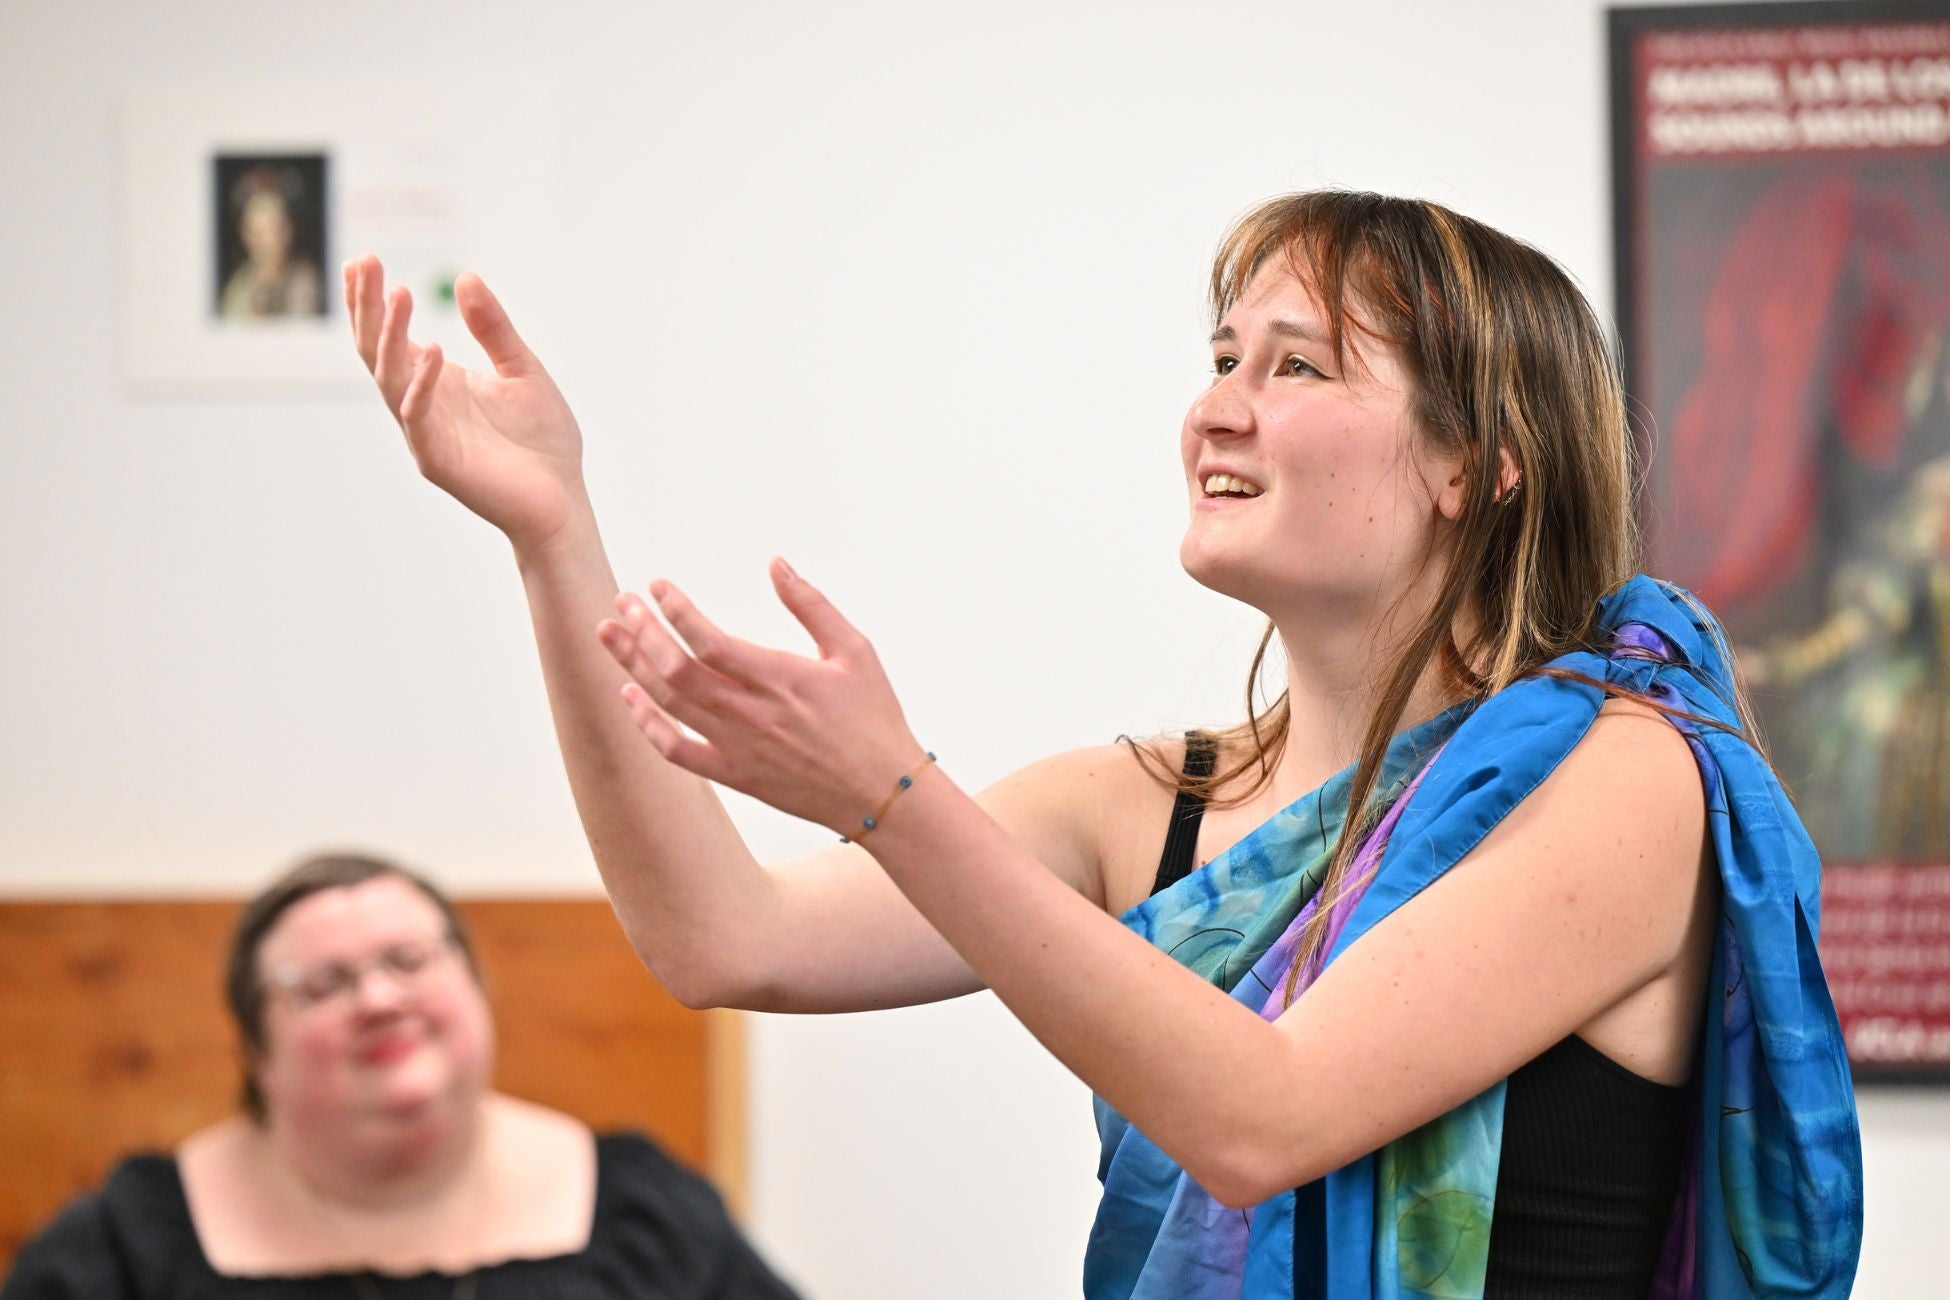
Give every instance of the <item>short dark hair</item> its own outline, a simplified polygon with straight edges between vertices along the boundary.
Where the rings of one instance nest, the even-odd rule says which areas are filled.
[[[255,1121],[265,1119],[265,1103],[250,1066],[265,1048],[263,1013],[266,989],[258,964],[258,954],[264,940],[286,911],[307,897],[331,889],[347,888],[382,878],[400,879],[422,893],[441,913],[448,935],[478,982],[479,972],[469,933],[452,900],[427,878],[392,861],[356,853],[332,853],[313,856],[298,863],[245,904],[233,933],[225,968],[225,998],[238,1030],[243,1054],[242,1106]]]

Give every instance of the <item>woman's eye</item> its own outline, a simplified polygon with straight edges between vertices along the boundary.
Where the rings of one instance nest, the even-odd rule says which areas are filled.
[[[1298,377],[1312,376],[1317,377],[1324,377],[1323,372],[1302,357],[1296,355],[1287,358],[1283,372],[1289,376]]]
[[[432,958],[432,949],[419,945],[398,945],[383,954],[381,960],[387,969],[395,974],[408,975],[417,973],[428,965]]]
[[[345,966],[333,964],[322,967],[306,974],[294,987],[295,999],[304,1004],[311,1005],[331,1000],[352,987],[358,980],[358,973]]]
[[[1238,361],[1236,357],[1222,355],[1214,359],[1213,368],[1215,374],[1222,377],[1229,374],[1237,367]]]

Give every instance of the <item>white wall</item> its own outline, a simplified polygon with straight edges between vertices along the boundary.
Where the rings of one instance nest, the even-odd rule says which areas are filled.
[[[417,479],[376,401],[131,400],[117,386],[117,99],[132,79],[294,76],[391,82],[433,74],[554,79],[563,127],[550,168],[563,184],[553,278],[483,264],[579,409],[610,546],[624,579],[678,578],[724,623],[776,641],[794,636],[762,580],[765,557],[783,551],[876,638],[919,733],[970,786],[1041,752],[1232,715],[1256,621],[1195,588],[1177,569],[1176,423],[1205,370],[1199,291],[1206,256],[1229,217],[1267,193],[1328,182],[1429,195],[1531,239],[1562,258],[1606,307],[1611,273],[1601,10],[1595,0],[1425,4],[864,4],[324,4],[7,0],[0,16],[0,755],[0,892],[240,890],[322,841],[385,847],[469,890],[595,888],[550,739],[513,569],[498,539]],[[821,1298],[1072,1294],[1095,1185],[1087,1098],[995,1004],[978,999],[929,1010],[755,1025],[753,1111],[757,1229],[782,1266]],[[1864,1099],[1872,1198],[1863,1295],[1920,1295],[1936,1182],[1950,1157],[1950,1100],[1923,1094]],[[740,804],[738,817],[762,852],[797,851],[824,835]]]

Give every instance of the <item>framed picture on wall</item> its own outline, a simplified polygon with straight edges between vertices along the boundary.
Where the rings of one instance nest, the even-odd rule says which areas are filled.
[[[332,264],[327,214],[328,154],[320,153],[250,154],[219,153],[212,159],[214,244],[211,308],[218,320],[245,329],[272,322],[305,320],[328,316],[325,268]]]
[[[537,278],[559,239],[551,166],[560,138],[548,86],[481,78],[351,82],[141,82],[127,90],[123,119],[121,276],[124,380],[138,395],[364,395],[370,382],[349,349],[339,269],[343,257],[371,249],[383,255],[390,279],[414,289],[416,335],[463,349],[470,346],[452,303],[452,280],[467,266],[492,266],[500,283]]]
[[[1654,571],[1692,588],[1723,618],[1756,707],[1762,736],[1824,859],[1820,948],[1859,1079],[1950,1081],[1950,5],[1851,1],[1613,9],[1609,12],[1618,312],[1629,387],[1649,457],[1643,509]]]

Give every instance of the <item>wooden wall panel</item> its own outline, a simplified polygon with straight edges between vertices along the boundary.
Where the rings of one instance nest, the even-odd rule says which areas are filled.
[[[135,1149],[163,1149],[234,1109],[239,1076],[234,1035],[222,1004],[221,967],[238,901],[0,901],[0,1267],[2,1276],[21,1243],[74,1193],[95,1186],[118,1158]],[[736,1018],[687,1010],[666,995],[637,961],[604,899],[501,899],[462,901],[485,975],[499,1039],[498,1088],[572,1113],[596,1127],[647,1130],[676,1155],[715,1177],[736,1210],[743,1205],[742,1067]]]

